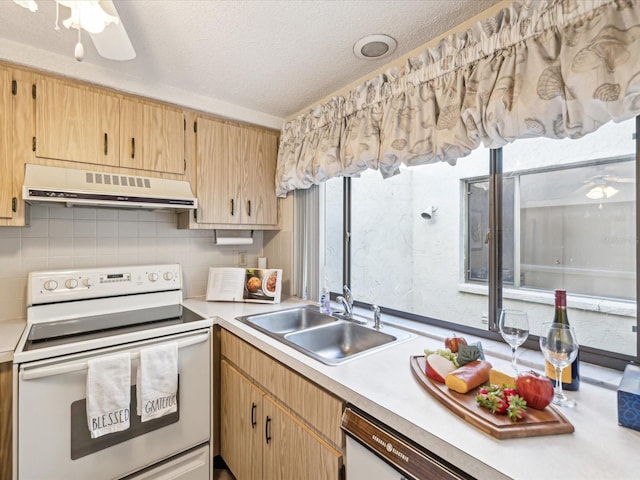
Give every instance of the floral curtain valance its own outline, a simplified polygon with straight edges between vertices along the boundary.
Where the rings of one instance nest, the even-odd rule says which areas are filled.
[[[337,176],[352,176],[369,168],[378,169],[385,178],[397,174],[401,163],[409,166],[444,161],[453,163],[479,146],[497,148],[522,137],[578,138],[593,131],[610,120],[621,121],[640,113],[640,8],[635,0],[526,0],[513,3],[508,9],[440,42],[436,48],[426,50],[419,57],[409,59],[403,67],[392,69],[375,77],[349,92],[346,97],[336,97],[287,123],[282,128],[276,175],[276,193],[282,197],[290,190],[305,188]]]

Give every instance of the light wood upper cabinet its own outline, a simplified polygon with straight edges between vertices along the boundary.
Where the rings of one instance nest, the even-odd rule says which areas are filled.
[[[277,154],[277,134],[264,130],[236,125],[208,118],[198,117],[197,122],[196,160],[197,164],[197,195],[199,203],[197,222],[201,224],[215,224],[223,228],[227,226],[276,226],[278,221],[277,198],[275,194],[275,173]]]
[[[12,135],[11,127],[13,118],[12,97],[12,86],[11,75],[7,69],[0,68],[0,218],[12,218],[13,214],[12,205],[14,196],[13,183]]]
[[[116,95],[54,78],[39,76],[37,80],[36,101],[36,156],[58,160],[66,160],[85,163],[118,166],[120,151],[119,126],[119,108],[120,100]]]
[[[275,176],[277,153],[277,143],[278,137],[275,133],[246,128],[242,128],[240,147],[241,152],[244,153],[241,178],[242,182],[241,194],[244,210],[243,222],[259,224],[277,224],[277,200],[275,196]]]
[[[184,113],[180,110],[166,106],[153,104],[135,99],[124,98],[121,103],[120,112],[120,166],[125,167],[150,171],[183,174],[186,168],[185,155],[185,134]]]
[[[231,170],[229,124],[201,117],[197,119],[197,196],[199,205],[198,212],[198,222],[207,224],[216,223],[228,223],[238,209],[234,198],[237,194],[237,181],[229,181]]]

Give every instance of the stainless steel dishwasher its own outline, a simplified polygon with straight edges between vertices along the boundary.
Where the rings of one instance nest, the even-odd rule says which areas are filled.
[[[342,428],[347,435],[346,442],[346,476],[347,480],[408,480],[436,480],[473,479],[469,475],[394,431],[353,406],[348,405],[343,412],[342,423]]]

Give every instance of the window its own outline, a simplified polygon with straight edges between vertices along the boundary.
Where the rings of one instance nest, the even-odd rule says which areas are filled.
[[[569,318],[576,329],[581,345],[609,365],[610,356],[625,361],[638,358],[636,299],[636,220],[635,119],[618,124],[611,123],[580,139],[553,140],[540,138],[519,140],[502,148],[502,191],[501,294],[497,308],[520,308],[530,313],[531,331],[535,334],[541,323],[553,317],[553,290],[561,287],[568,291]],[[327,214],[325,222],[327,245],[326,267],[332,292],[340,292],[344,276],[342,249],[343,221],[340,209],[344,203],[350,211],[347,234],[350,241],[350,255],[346,255],[348,282],[357,301],[378,306],[424,321],[451,324],[489,335],[489,271],[490,194],[489,149],[478,149],[452,166],[443,163],[407,168],[393,178],[383,180],[377,171],[367,171],[351,181],[343,196],[343,179],[334,179],[326,183]]]

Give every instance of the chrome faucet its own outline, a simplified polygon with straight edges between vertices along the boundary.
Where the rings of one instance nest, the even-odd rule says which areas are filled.
[[[348,319],[353,319],[353,297],[351,292],[347,285],[343,285],[343,295],[336,298],[337,301],[342,303],[344,310],[344,317]]]

